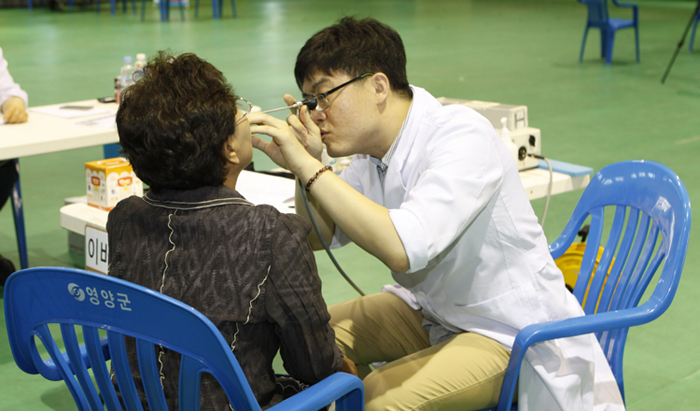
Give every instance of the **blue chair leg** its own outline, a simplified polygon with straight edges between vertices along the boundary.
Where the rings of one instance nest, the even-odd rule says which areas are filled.
[[[235,0],[231,0],[232,7],[233,11],[233,14],[234,18],[237,18],[237,11],[236,7]],[[224,0],[220,0],[222,1]]]
[[[638,27],[636,26],[634,27],[635,31],[635,37],[636,57],[636,62],[639,63],[640,61],[639,42]]]
[[[585,45],[587,37],[587,32],[588,34],[589,27],[587,26],[584,31],[584,33],[581,47],[579,59],[579,62],[582,62],[582,60],[584,52]]]
[[[600,31],[601,53],[601,58],[604,59],[607,57],[608,35],[607,29],[601,28]]]
[[[32,0],[27,0],[27,6],[29,10],[32,10],[33,9],[33,5]]]
[[[181,19],[183,21],[185,20],[184,7],[184,2],[183,0],[179,0],[179,4]]]
[[[613,50],[615,31],[613,30],[609,30],[606,34],[606,51],[605,49],[606,54],[605,58],[607,66],[611,64]]]
[[[28,259],[26,241],[22,198],[19,178],[14,185],[12,191],[12,201],[13,215],[20,259],[20,264],[22,269],[28,268]],[[19,161],[15,159],[15,163],[19,174]]]
[[[700,21],[700,12],[698,12],[699,14],[695,16],[695,18],[692,29],[690,37],[689,46],[689,51],[692,52],[693,50],[693,45],[696,32],[697,24],[698,26],[698,21]]]
[[[169,3],[168,5],[168,0],[160,0],[160,5],[159,3],[160,9],[160,13],[161,21],[167,21],[168,17],[167,14]]]
[[[141,20],[144,21],[145,21],[145,15],[146,1],[144,0],[142,0],[141,16]]]

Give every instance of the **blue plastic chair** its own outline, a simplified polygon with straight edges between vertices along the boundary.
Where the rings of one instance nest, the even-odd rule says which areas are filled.
[[[22,269],[28,268],[28,258],[23,210],[23,204],[21,192],[21,187],[19,177],[12,188],[11,198],[16,236],[20,259],[20,265]],[[17,170],[18,175],[19,173],[19,159],[14,159]]]
[[[694,40],[698,23],[700,20],[700,11],[699,9],[694,18],[694,20],[693,25],[690,37],[689,46],[689,51],[692,52],[693,48]]]
[[[160,5],[160,11],[161,21],[168,21],[170,13],[170,0],[160,0],[159,7]],[[181,20],[185,20],[184,9],[184,1],[177,1],[175,2],[178,6],[179,4]],[[143,0],[142,15],[142,20],[146,19],[145,18],[144,10],[145,6],[145,0]]]
[[[511,404],[524,355],[528,348],[538,342],[595,332],[607,358],[624,400],[623,356],[628,327],[647,323],[657,318],[669,307],[678,287],[687,249],[691,223],[691,210],[689,196],[680,178],[665,165],[648,161],[628,161],[607,166],[599,171],[585,190],[561,236],[550,245],[550,252],[555,259],[561,256],[569,247],[586,221],[590,217],[590,228],[582,263],[574,294],[584,308],[585,316],[527,326],[517,334],[507,370],[497,410],[502,411],[518,408]],[[644,304],[637,305],[661,265],[663,265],[652,294]],[[602,237],[607,237],[603,254],[594,274],[593,269]],[[612,223],[605,219],[613,213]]]
[[[4,297],[6,324],[11,350],[18,367],[29,374],[39,374],[52,381],[64,380],[80,410],[104,410],[103,401],[108,410],[122,410],[105,361],[110,360],[124,403],[129,410],[141,410],[141,404],[132,378],[123,337],[130,336],[136,339],[139,367],[150,410],[167,410],[160,381],[155,347],[160,346],[182,353],[179,386],[179,405],[182,410],[199,410],[200,403],[199,394],[201,373],[209,373],[218,380],[236,411],[257,411],[261,410],[245,377],[228,344],[210,320],[191,307],[172,298],[146,288],[115,278],[79,269],[43,267],[17,271],[7,280]],[[363,384],[359,378],[345,373],[337,373],[269,409],[273,411],[286,410],[318,410],[334,401],[341,410],[362,410],[364,398]],[[36,348],[40,341],[48,352],[50,358],[43,360]],[[60,324],[60,337],[52,335],[49,324]],[[84,345],[79,344],[76,328],[82,331]],[[65,353],[56,345],[61,339],[65,347]]]
[[[212,0],[213,19],[223,17],[223,6],[224,0]],[[231,0],[232,9],[234,18],[237,18],[237,11],[236,7],[235,0]],[[199,0],[195,0],[195,17],[198,17]]]
[[[616,0],[611,0],[616,7],[632,8],[632,20],[625,19],[611,18],[609,15],[608,4],[608,0],[577,0],[588,7],[588,15],[580,53],[579,61],[582,61],[587,36],[589,28],[596,28],[600,30],[601,42],[601,55],[605,60],[607,65],[611,63],[615,34],[617,30],[632,27],[635,31],[636,62],[640,62],[639,53],[638,14],[638,6],[633,3],[620,3]]]
[[[116,0],[110,0],[110,11],[111,15],[115,15],[116,13]],[[100,8],[101,2],[102,1],[98,0],[97,0],[96,5],[96,12],[100,14],[101,6]],[[126,13],[127,11],[127,6],[128,0],[123,0],[123,12]],[[134,14],[137,11],[136,6],[135,0],[131,0],[133,12]]]

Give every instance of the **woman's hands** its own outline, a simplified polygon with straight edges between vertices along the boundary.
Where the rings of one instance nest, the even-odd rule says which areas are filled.
[[[310,162],[316,163],[320,161],[323,148],[319,129],[310,117],[307,106],[302,106],[298,116],[294,114],[289,115],[286,122],[265,114],[257,113],[252,113],[248,116],[251,126],[251,133],[266,135],[272,137],[272,141],[268,142],[255,135],[252,136],[252,146],[263,152],[280,166],[288,169],[297,175],[304,165]],[[291,105],[296,102],[291,95],[285,95],[284,99],[287,104]]]

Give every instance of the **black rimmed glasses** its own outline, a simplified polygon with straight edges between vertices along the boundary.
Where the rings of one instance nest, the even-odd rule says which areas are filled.
[[[239,111],[243,113],[241,117],[236,121],[236,124],[240,123],[252,110],[253,108],[253,104],[246,100],[240,97],[236,98],[236,108],[238,113]]]
[[[330,104],[327,98],[329,95],[358,80],[365,78],[374,74],[375,73],[365,73],[350,80],[326,92],[318,94],[312,96],[308,95],[304,95],[304,100],[289,106],[263,111],[262,113],[268,113],[288,109],[299,109],[302,105],[306,105],[309,110],[323,111],[327,109]]]
[[[330,90],[323,93],[317,94],[309,98],[305,95],[305,100],[315,100],[316,104],[315,109],[318,111],[323,111],[327,109],[330,105],[327,98],[329,95],[358,80],[365,78],[374,74],[375,73],[365,73],[346,82]],[[312,110],[314,108],[308,107]]]

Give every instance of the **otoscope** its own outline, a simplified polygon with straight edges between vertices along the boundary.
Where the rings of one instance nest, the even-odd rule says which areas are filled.
[[[292,105],[278,108],[264,111],[261,113],[269,113],[289,109],[295,110],[295,112],[299,110],[303,105],[307,106],[309,110],[314,110],[317,106],[317,101],[314,97],[310,97],[312,98],[302,101],[298,101]]]

